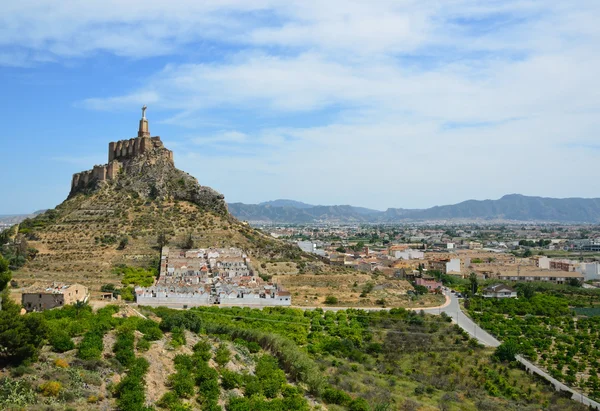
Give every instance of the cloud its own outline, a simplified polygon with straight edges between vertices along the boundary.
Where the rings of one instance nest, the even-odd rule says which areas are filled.
[[[595,22],[600,14],[600,2],[589,0],[571,2],[520,0],[446,0],[442,1],[386,0],[371,2],[346,0],[314,1],[243,0],[177,1],[49,2],[42,0],[9,4],[0,17],[0,64],[9,64],[13,52],[15,65],[40,65],[33,55],[58,61],[93,57],[95,53],[106,52],[135,60],[160,55],[161,68],[143,80],[144,87],[92,96],[78,104],[93,110],[119,110],[142,104],[151,104],[153,120],[172,131],[178,165],[239,200],[258,201],[276,197],[295,197],[317,203],[352,203],[379,208],[383,206],[423,206],[462,200],[465,196],[498,197],[506,192],[554,195],[592,194],[600,188],[593,178],[599,154],[594,148],[600,108],[600,26]]]

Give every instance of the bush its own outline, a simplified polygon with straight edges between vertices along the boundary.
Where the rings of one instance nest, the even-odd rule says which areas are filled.
[[[325,300],[325,304],[332,305],[336,304],[339,302],[337,297],[330,295],[328,296],[327,296]]]
[[[71,350],[75,348],[75,344],[67,332],[63,330],[59,330],[51,333],[49,338],[49,342],[52,347],[53,351],[61,353]]]
[[[77,354],[78,358],[86,360],[93,359],[100,359],[103,349],[103,336],[100,332],[93,330],[95,331],[89,331],[85,333],[83,338],[78,347],[78,352]]]
[[[61,368],[69,368],[69,365],[67,361],[63,359],[56,359],[54,362],[55,366]]]
[[[128,367],[133,363],[135,359],[134,344],[135,339],[132,331],[125,331],[127,332],[122,332],[117,335],[117,339],[113,347],[113,352],[115,353],[115,357],[123,366]]]
[[[231,357],[231,353],[228,348],[224,345],[220,345],[215,354],[215,355],[214,359],[217,364],[222,367],[224,366],[230,361]]]
[[[242,383],[242,375],[228,370],[224,370],[221,374],[221,384],[224,389],[228,390],[240,387]]]
[[[150,348],[150,341],[149,341],[145,338],[143,338],[139,340],[136,347],[138,351],[144,352],[149,350]]]
[[[182,346],[186,344],[186,339],[184,329],[178,327],[174,327],[171,332],[171,345],[176,348]]]
[[[36,400],[36,395],[34,391],[28,383],[22,380],[14,380],[8,377],[0,378],[0,407],[3,409],[11,409],[11,407],[16,407],[25,408],[26,405],[34,403]]]
[[[352,399],[346,392],[333,388],[328,388],[323,391],[322,397],[324,401],[329,404],[346,405],[350,403]]]
[[[351,401],[351,402],[348,408],[349,411],[369,411],[372,409],[371,408],[367,400],[364,399],[359,397]]]
[[[47,381],[40,386],[40,390],[43,395],[49,397],[58,397],[58,396],[62,390],[62,385],[60,382],[56,381]]]

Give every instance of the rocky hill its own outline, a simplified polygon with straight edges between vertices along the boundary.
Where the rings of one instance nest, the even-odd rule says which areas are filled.
[[[571,198],[559,199],[510,194],[496,200],[470,200],[453,205],[437,206],[426,209],[412,209],[392,208],[382,211],[350,206],[308,206],[303,203],[299,208],[290,200],[262,203],[258,205],[235,203],[229,205],[230,212],[239,219],[255,222],[284,223],[316,223],[320,222],[341,223],[395,223],[421,221],[440,221],[445,220],[476,221],[487,220],[552,222],[575,223],[600,223],[600,199]]]
[[[164,147],[159,137],[139,136],[138,138],[109,144],[109,163],[74,175],[70,194],[62,204],[35,217],[26,219],[13,229],[22,242],[27,242],[27,248],[37,249],[37,254],[15,276],[21,279],[34,279],[38,281],[80,281],[94,286],[115,280],[112,268],[118,264],[140,266],[149,264],[159,256],[159,236],[172,245],[189,245],[190,241],[196,247],[222,246],[242,248],[256,258],[276,258],[299,259],[301,254],[298,249],[265,235],[233,217],[228,211],[224,196],[209,187],[201,186],[195,178],[175,167],[172,152]]]

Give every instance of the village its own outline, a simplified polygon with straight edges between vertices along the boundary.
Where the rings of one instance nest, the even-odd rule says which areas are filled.
[[[600,248],[600,233],[588,226],[504,225],[428,225],[400,226],[338,225],[261,227],[275,237],[294,241],[303,251],[317,255],[333,266],[341,266],[367,273],[375,272],[389,276],[410,281],[415,285],[425,286],[431,291],[440,290],[442,286],[441,275],[465,279],[474,274],[480,281],[517,282],[531,282],[535,281],[571,285],[579,284],[589,288],[600,286],[600,264],[598,252]]]
[[[248,306],[252,307],[273,306],[291,306],[291,294],[276,284],[264,281],[253,271],[250,258],[241,250],[237,248],[182,249],[167,247],[162,247],[159,277],[154,285],[147,287],[135,287],[136,300],[139,305],[155,306],[164,306],[172,308],[188,308],[196,306],[217,304],[225,306]]]

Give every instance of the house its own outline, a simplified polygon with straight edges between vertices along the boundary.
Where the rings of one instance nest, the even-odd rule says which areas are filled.
[[[84,302],[88,301],[89,295],[88,288],[80,284],[75,284],[69,285],[52,283],[52,285],[44,289],[27,292],[22,294],[22,305],[27,312],[38,311],[42,311],[75,303],[79,301]]]
[[[424,277],[420,278],[416,278],[415,280],[415,285],[420,285],[426,287],[431,292],[442,288],[442,283],[436,280],[432,277]]]
[[[510,287],[506,285],[502,284],[496,284],[487,287],[483,289],[483,294],[484,298],[517,298],[517,291]]]
[[[410,249],[406,249],[404,250],[394,250],[392,254],[393,257],[397,259],[407,260],[418,259],[423,259],[425,254],[421,251]]]

